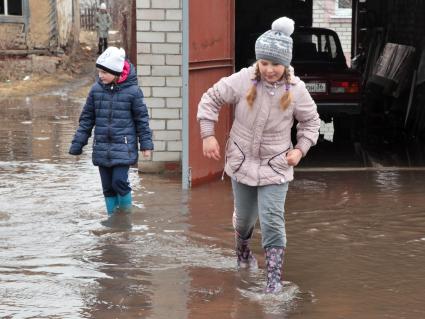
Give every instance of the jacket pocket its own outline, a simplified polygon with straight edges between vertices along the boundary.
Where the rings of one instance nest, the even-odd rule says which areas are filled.
[[[226,162],[229,166],[232,172],[235,173],[239,171],[246,158],[244,152],[243,154],[242,148],[234,141],[229,139],[229,143],[228,148],[226,152]]]
[[[288,170],[289,166],[286,159],[286,153],[290,150],[288,147],[288,149],[273,156],[268,160],[268,166],[276,173],[280,175],[284,176],[284,172]]]

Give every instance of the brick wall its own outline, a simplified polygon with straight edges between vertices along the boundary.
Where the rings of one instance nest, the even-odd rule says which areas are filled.
[[[347,62],[350,66],[351,54],[351,16],[349,17],[339,16],[336,11],[335,0],[314,0],[313,3],[313,26],[318,27],[322,27],[331,29],[335,31],[338,35],[340,39],[345,56],[346,56]]]
[[[138,75],[139,83],[144,93],[150,116],[150,126],[153,131],[153,141],[155,145],[155,150],[151,159],[139,161],[139,168],[143,171],[161,171],[170,167],[176,167],[175,163],[180,164],[182,155],[182,0],[137,0],[136,4],[137,12],[137,47]]]

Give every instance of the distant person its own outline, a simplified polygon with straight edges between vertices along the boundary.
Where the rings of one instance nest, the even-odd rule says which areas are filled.
[[[92,86],[81,114],[78,127],[69,150],[71,155],[80,155],[84,146],[86,145],[94,127],[93,147],[92,160],[94,165],[99,167],[100,176],[108,215],[112,215],[119,210],[130,212],[132,205],[131,189],[128,178],[129,166],[138,162],[138,143],[144,157],[149,157],[153,149],[152,134],[149,125],[148,111],[143,99],[143,94],[138,85],[135,68],[125,57],[125,50],[114,47],[110,47],[97,58],[96,65],[98,72],[97,82]]]
[[[256,41],[255,47],[256,59],[255,64],[220,80],[204,93],[198,106],[197,118],[200,124],[204,156],[218,161],[221,157],[220,147],[216,138],[214,129],[222,104],[235,104],[235,116],[228,140],[225,147],[225,171],[231,179],[234,198],[233,224],[235,231],[237,264],[239,268],[257,268],[257,262],[248,244],[254,232],[254,227],[259,217],[262,236],[262,245],[265,251],[267,278],[265,293],[279,293],[282,289],[282,268],[286,243],[284,207],[289,182],[293,180],[293,169],[307,153],[311,146],[315,145],[319,135],[320,121],[316,105],[306,88],[304,82],[295,76],[291,66],[293,41],[290,36],[294,29],[294,21],[286,17],[282,17],[273,22],[272,29],[261,35]],[[291,130],[295,118],[297,122],[297,141],[294,147],[291,141]]]
[[[97,54],[100,54],[105,51],[108,46],[108,32],[110,27],[112,23],[112,20],[110,15],[107,10],[106,4],[105,3],[101,3],[99,10],[99,11],[96,16],[96,28],[99,41],[98,46],[98,50]]]

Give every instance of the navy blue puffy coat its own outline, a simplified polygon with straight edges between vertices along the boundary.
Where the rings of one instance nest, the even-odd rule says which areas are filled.
[[[86,145],[94,127],[93,149],[92,160],[94,165],[109,167],[120,165],[131,165],[136,163],[138,159],[138,141],[140,144],[140,150],[153,150],[152,133],[149,127],[149,117],[146,105],[143,100],[143,94],[138,85],[136,72],[134,66],[130,63],[130,71],[126,80],[122,83],[105,85],[98,79],[91,89],[79,119],[79,126],[72,141],[69,153],[73,155],[78,155],[82,153],[82,148]]]

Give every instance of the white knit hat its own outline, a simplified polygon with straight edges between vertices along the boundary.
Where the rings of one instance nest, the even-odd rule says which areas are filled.
[[[105,3],[101,3],[100,5],[100,9],[102,10],[106,10],[107,8]]]
[[[119,76],[122,72],[124,67],[124,63],[126,54],[124,49],[110,46],[106,49],[98,58],[96,62],[96,67],[114,75]]]
[[[282,17],[272,22],[272,29],[262,34],[256,41],[255,46],[256,59],[264,59],[286,66],[290,65],[292,58],[293,39],[289,36],[294,32],[294,21],[291,19],[286,17]]]

